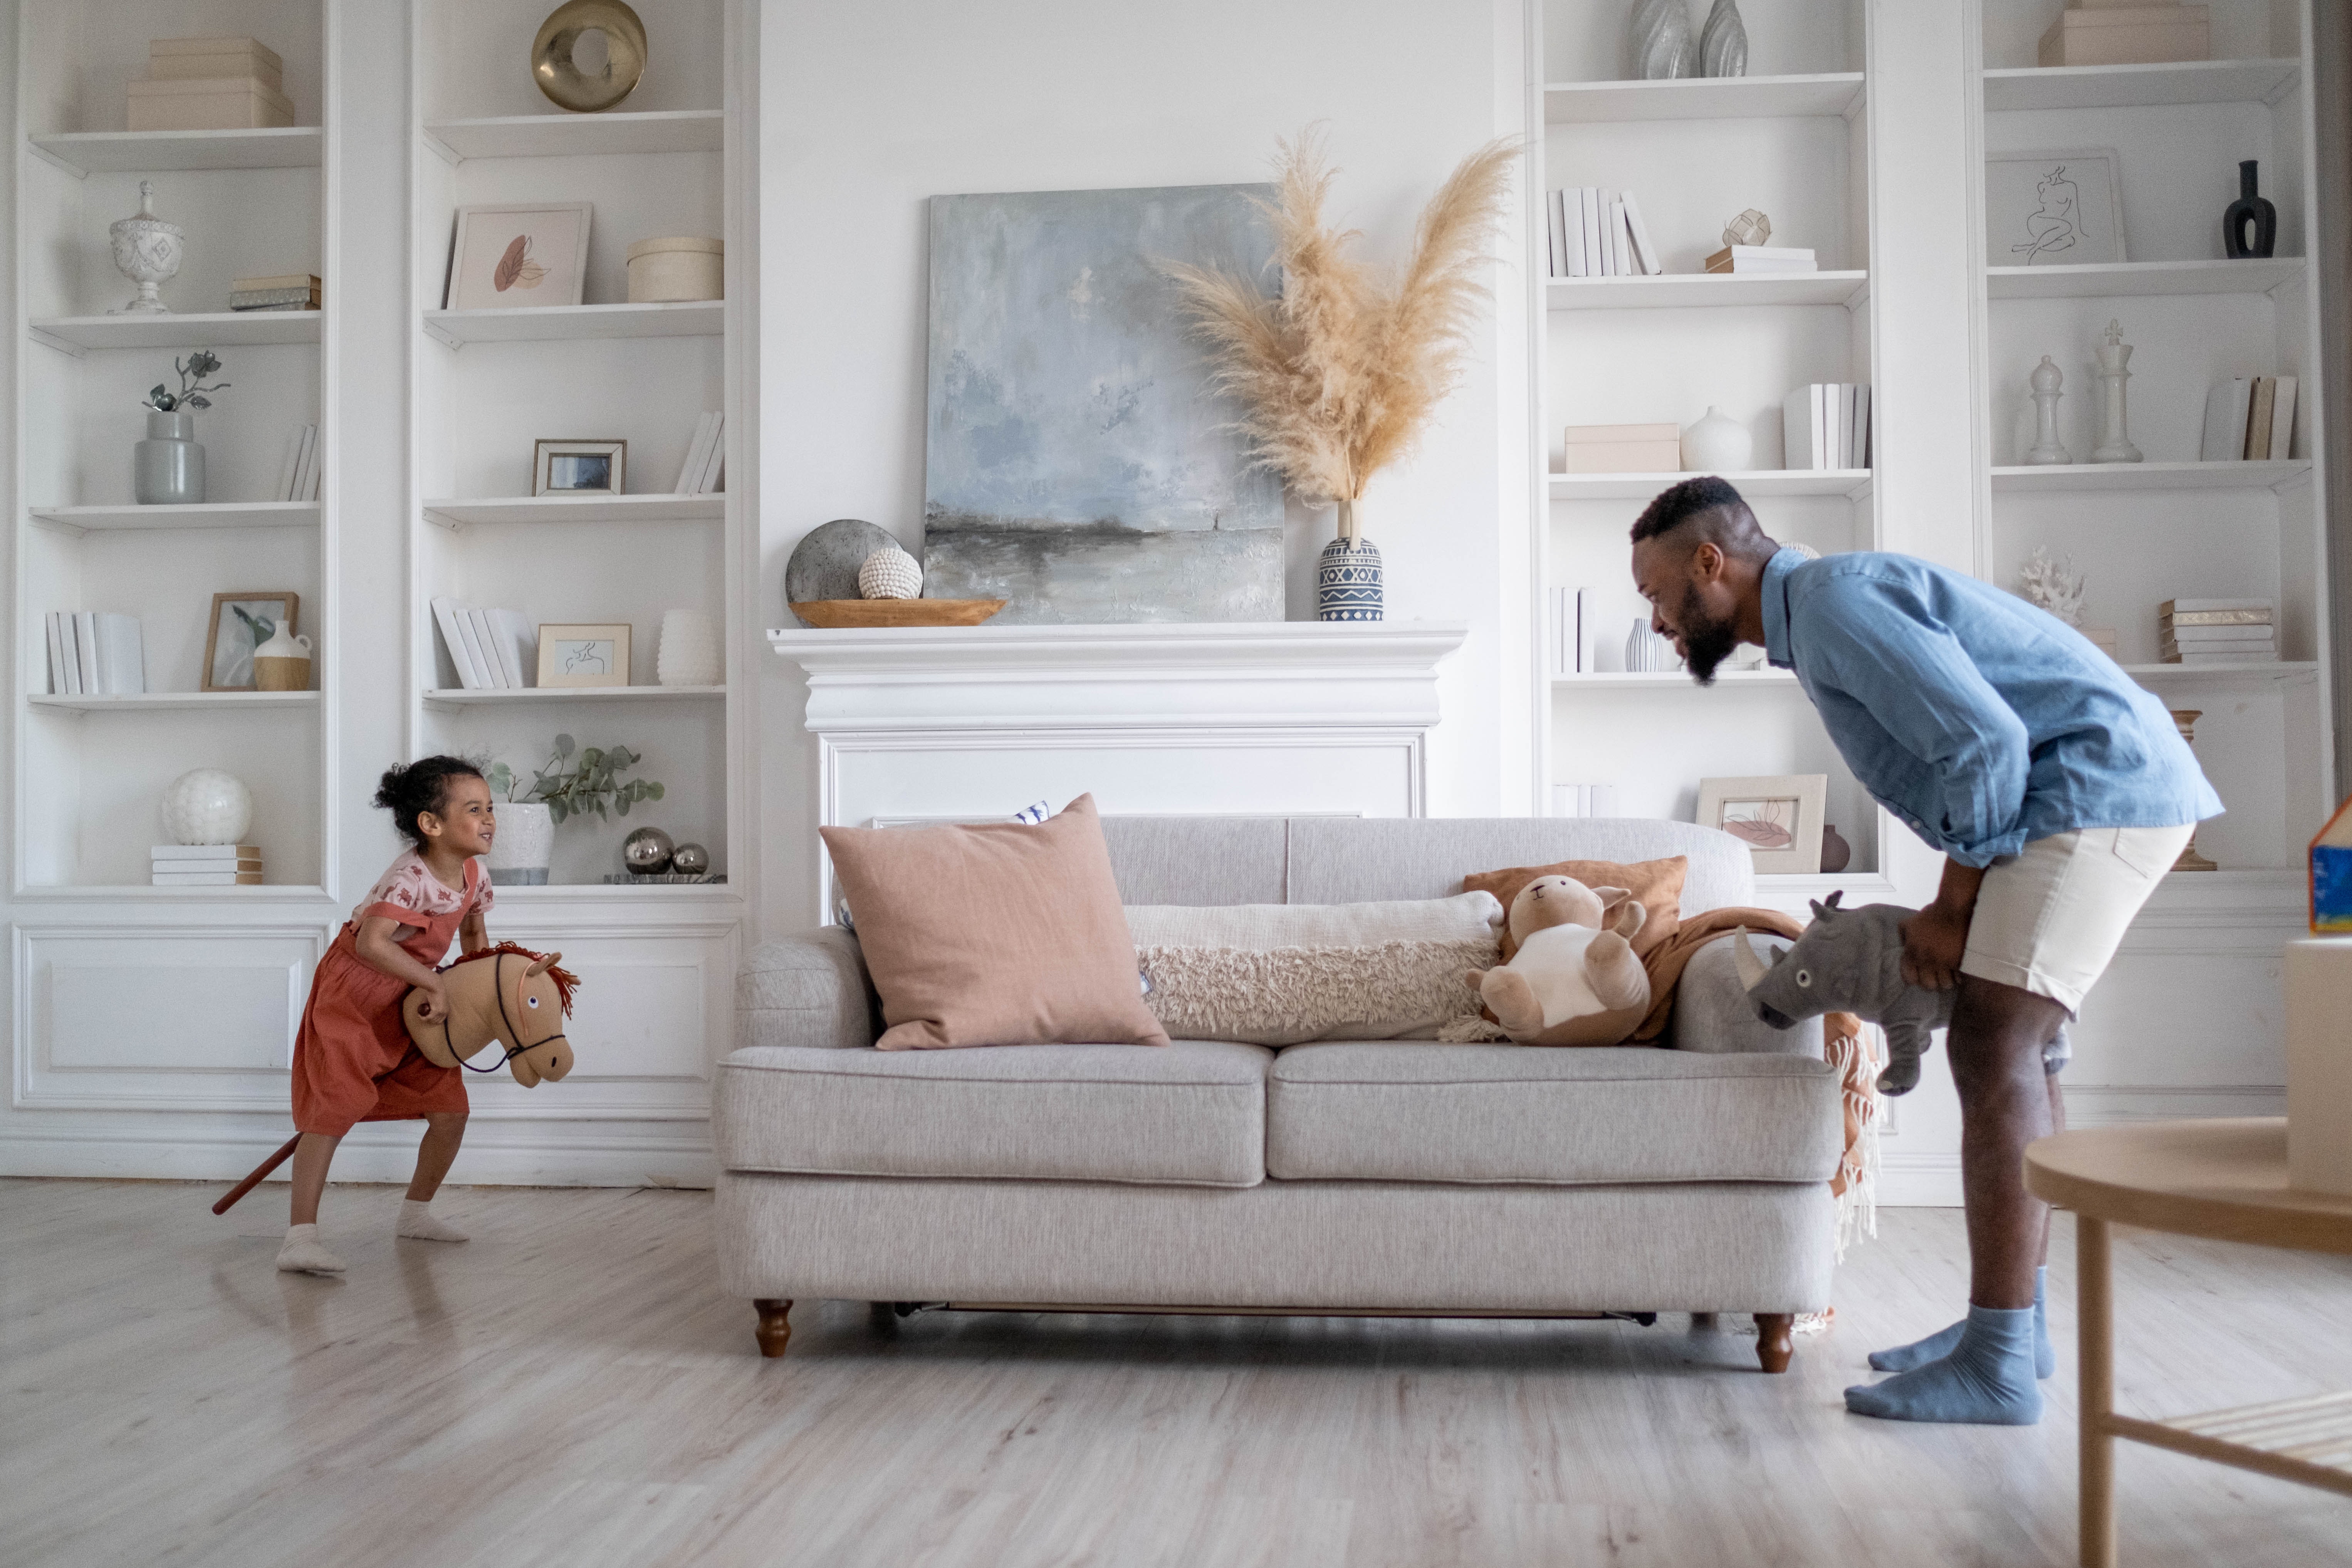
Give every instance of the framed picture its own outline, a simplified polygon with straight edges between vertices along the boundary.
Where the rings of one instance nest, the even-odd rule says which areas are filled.
[[[585,203],[520,204],[461,206],[457,209],[443,308],[452,310],[573,306],[582,303],[593,205]]]
[[[2110,148],[2071,151],[1993,153],[1987,158],[1986,225],[1989,266],[2004,267],[2119,263],[2126,260],[2116,152]]]
[[[1732,834],[1749,845],[1757,874],[1818,874],[1820,868],[1827,775],[1811,774],[1704,778],[1700,784],[1698,823]]]
[[[257,689],[252,657],[256,647],[269,640],[281,626],[290,637],[299,631],[299,595],[291,591],[219,592],[213,596],[207,631],[202,686],[203,691],[253,690]]]
[[[534,494],[623,494],[625,488],[626,441],[623,439],[572,438],[537,440],[534,448]]]
[[[629,624],[542,624],[538,626],[538,686],[549,688],[625,687],[630,683],[631,628]]]

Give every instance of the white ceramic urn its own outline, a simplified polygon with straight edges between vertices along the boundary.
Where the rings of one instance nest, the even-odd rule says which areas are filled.
[[[1683,432],[1681,442],[1682,468],[1686,472],[1719,473],[1749,469],[1753,457],[1753,438],[1748,427],[1709,405],[1705,416]]]
[[[554,829],[551,813],[546,803],[499,803],[495,807],[496,832],[486,860],[493,886],[547,884]]]

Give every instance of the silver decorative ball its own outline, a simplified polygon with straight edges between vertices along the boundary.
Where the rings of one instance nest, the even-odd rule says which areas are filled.
[[[1766,214],[1757,208],[1749,208],[1742,211],[1727,223],[1722,237],[1726,245],[1762,246],[1768,244],[1773,231],[1770,220]]]
[[[699,844],[689,843],[677,846],[672,857],[670,868],[677,873],[700,876],[708,873],[710,868],[710,856],[707,848]]]
[[[656,827],[647,826],[636,829],[627,836],[623,847],[625,864],[631,874],[654,876],[670,868],[674,853],[674,843],[667,833]]]

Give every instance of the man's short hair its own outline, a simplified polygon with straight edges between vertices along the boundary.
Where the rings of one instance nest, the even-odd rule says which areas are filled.
[[[1717,476],[1703,476],[1675,483],[1655,497],[1634,523],[1630,539],[1635,543],[1668,533],[1699,513],[1719,510],[1745,509],[1746,502],[1735,487]]]

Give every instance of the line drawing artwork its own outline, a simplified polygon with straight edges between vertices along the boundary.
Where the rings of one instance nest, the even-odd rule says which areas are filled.
[[[563,668],[567,674],[604,674],[610,671],[610,659],[604,650],[606,645],[592,642],[583,642],[571,647],[565,654]]]
[[[2021,265],[2033,265],[2044,256],[2072,249],[2079,239],[2080,191],[2063,164],[2055,166],[2037,183],[2038,207],[2024,218],[2028,237],[2010,247],[2012,254],[2021,255]]]

